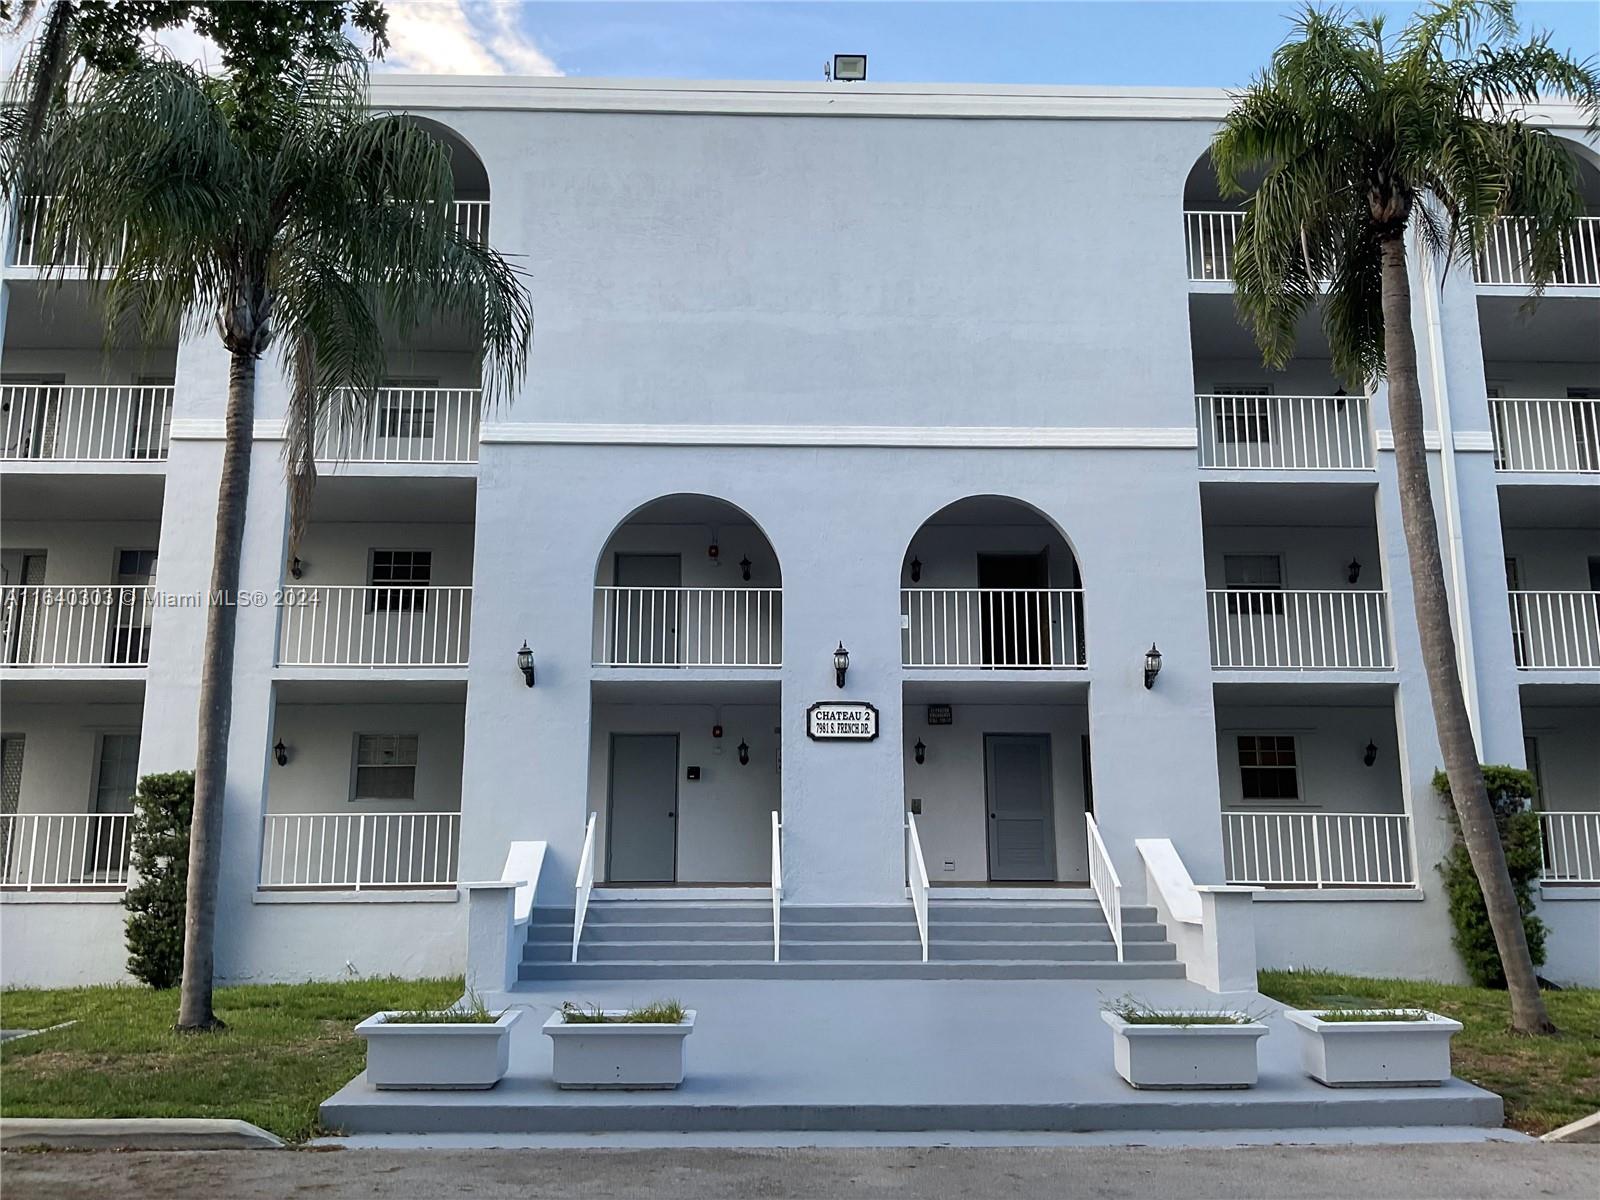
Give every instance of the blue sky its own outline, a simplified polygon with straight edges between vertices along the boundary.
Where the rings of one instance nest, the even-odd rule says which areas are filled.
[[[1035,2],[873,2],[783,3],[754,0],[724,3],[571,0],[519,4],[515,23],[560,72],[571,75],[735,79],[819,79],[823,62],[835,52],[866,52],[872,81],[976,82],[1198,86],[1242,85],[1284,37],[1293,3],[1268,0],[1170,2],[1166,0],[1039,0]],[[1600,54],[1600,4],[1593,0],[1544,0],[1519,6],[1523,26],[1552,30],[1556,44],[1582,57]],[[1383,11],[1400,23],[1413,5],[1361,4],[1361,11]]]

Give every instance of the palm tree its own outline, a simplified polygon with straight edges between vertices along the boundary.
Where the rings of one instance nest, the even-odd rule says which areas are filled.
[[[1585,106],[1593,132],[1600,109],[1600,74],[1551,48],[1545,35],[1521,42],[1511,0],[1438,0],[1393,39],[1382,20],[1308,7],[1295,21],[1295,36],[1276,51],[1269,66],[1240,94],[1212,144],[1212,159],[1224,194],[1249,194],[1235,248],[1235,296],[1269,365],[1281,367],[1292,355],[1297,318],[1320,300],[1335,371],[1353,388],[1386,375],[1400,499],[1422,651],[1442,756],[1463,839],[1480,882],[1508,983],[1514,1029],[1528,1034],[1554,1031],[1541,996],[1478,758],[1463,694],[1426,462],[1407,261],[1407,232],[1414,229],[1421,251],[1444,268],[1469,264],[1498,219],[1525,220],[1535,294],[1560,266],[1563,244],[1583,212],[1576,165],[1555,137],[1525,118],[1544,92],[1566,94]]]
[[[212,1010],[213,939],[232,684],[236,606],[251,451],[258,360],[275,344],[290,383],[285,454],[290,494],[291,555],[315,480],[315,433],[320,421],[365,422],[385,372],[385,335],[402,335],[434,316],[464,320],[479,334],[486,403],[513,394],[523,376],[531,333],[531,303],[515,268],[456,229],[449,152],[414,123],[368,108],[366,64],[353,45],[332,54],[296,55],[268,87],[246,71],[209,77],[160,53],[143,53],[113,69],[81,69],[66,103],[47,113],[23,166],[17,167],[15,130],[30,114],[14,104],[0,117],[0,176],[28,194],[51,196],[41,237],[74,244],[106,300],[108,329],[137,328],[146,337],[178,327],[195,336],[214,328],[231,358],[211,589],[204,648],[179,1029],[207,1029],[220,1025]]]

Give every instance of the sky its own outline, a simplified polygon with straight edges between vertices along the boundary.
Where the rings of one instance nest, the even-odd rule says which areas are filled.
[[[1244,84],[1286,35],[1294,0],[964,0],[839,0],[799,3],[758,0],[706,3],[695,0],[387,0],[395,42],[387,65],[396,69],[453,73],[510,73],[642,78],[818,80],[833,53],[866,53],[873,82],[1023,83],[1233,87]],[[1600,3],[1595,0],[1537,0],[1518,7],[1524,29],[1548,29],[1556,46],[1580,57],[1600,56]],[[1413,3],[1368,3],[1360,11],[1381,11],[1400,24],[1413,8]]]

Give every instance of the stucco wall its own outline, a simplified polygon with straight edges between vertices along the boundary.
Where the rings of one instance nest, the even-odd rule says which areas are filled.
[[[273,732],[287,747],[289,761],[283,766],[272,766],[269,778],[268,807],[269,812],[434,812],[459,810],[464,707],[459,704],[278,704]],[[357,734],[415,734],[418,739],[415,799],[411,801],[352,801],[355,738]]]
[[[0,899],[0,987],[71,987],[128,982],[124,930],[126,914],[119,897],[97,897],[89,902],[35,902],[8,896]]]
[[[156,521],[7,521],[4,525],[3,543],[7,564],[16,552],[43,550],[46,554],[44,584],[108,585],[116,581],[119,549],[157,550],[160,540],[160,523]],[[9,575],[15,583],[19,577],[14,568]]]
[[[6,735],[23,735],[25,741],[18,812],[84,813],[92,811],[98,765],[99,737],[106,733],[140,733],[143,707],[137,703],[79,703],[59,704],[6,701],[0,725]]]
[[[1600,810],[1600,708],[1573,705],[1562,707],[1525,705],[1523,712],[1523,733],[1536,739],[1543,808],[1557,810]]]
[[[1541,976],[1563,986],[1600,987],[1600,898],[1599,889],[1586,889],[1587,899],[1558,899],[1558,889],[1551,888],[1544,892],[1538,904],[1538,914],[1547,926],[1546,945],[1546,961],[1540,969]]]
[[[1264,706],[1240,705],[1219,701],[1217,712],[1217,757],[1224,808],[1286,810],[1306,809],[1336,812],[1404,812],[1405,804],[1401,784],[1393,709],[1376,706],[1296,705]],[[1300,787],[1300,803],[1242,801],[1237,737],[1257,733],[1287,733],[1295,738]],[[1362,759],[1368,743],[1378,747],[1373,766],[1365,766]]]

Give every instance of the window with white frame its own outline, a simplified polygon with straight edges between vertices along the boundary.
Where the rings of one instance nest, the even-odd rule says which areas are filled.
[[[370,552],[367,605],[368,611],[407,611],[424,608],[426,600],[426,590],[431,582],[431,550],[401,549],[374,549]]]
[[[364,733],[356,735],[354,770],[352,774],[352,801],[410,801],[415,799],[418,750],[418,736],[413,734],[389,734]]]
[[[1214,412],[1216,440],[1220,443],[1243,444],[1264,444],[1272,441],[1270,407],[1271,385],[1259,384],[1228,384],[1218,386],[1215,390]]]
[[[1268,613],[1282,616],[1284,608],[1282,597],[1263,593],[1280,592],[1283,587],[1283,566],[1280,554],[1227,554],[1223,556],[1224,586],[1231,593],[1228,598],[1228,612],[1234,616],[1242,613],[1257,615]]]
[[[1261,803],[1296,802],[1300,799],[1295,739],[1292,735],[1272,734],[1239,735],[1237,741],[1242,801]]]

